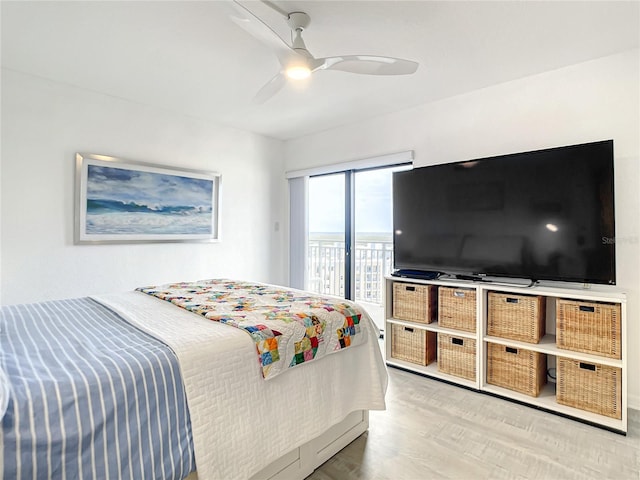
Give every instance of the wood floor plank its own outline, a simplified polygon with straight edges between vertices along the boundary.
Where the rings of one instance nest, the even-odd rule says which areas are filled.
[[[640,480],[640,411],[629,410],[629,433],[624,436],[542,411],[488,395],[482,394],[390,367],[390,382],[387,397],[387,411],[370,412],[370,429],[315,471],[307,480],[375,480],[476,479],[615,480]]]

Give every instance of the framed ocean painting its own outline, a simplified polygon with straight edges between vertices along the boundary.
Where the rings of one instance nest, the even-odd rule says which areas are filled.
[[[126,160],[101,155],[76,153],[76,186],[75,243],[186,242],[219,240],[219,222],[220,174],[196,170],[181,169]]]

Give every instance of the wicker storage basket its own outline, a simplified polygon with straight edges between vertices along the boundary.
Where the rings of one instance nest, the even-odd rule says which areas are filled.
[[[558,403],[618,419],[622,419],[621,388],[621,368],[613,367],[598,364],[588,363],[562,357],[557,357],[557,382],[556,399]]]
[[[425,366],[436,360],[436,333],[427,331],[420,329],[397,324],[391,324],[391,357],[397,359]]]
[[[546,297],[526,295],[516,295],[494,292],[488,292],[488,301],[487,331],[488,335],[516,340],[531,343],[538,343],[545,333],[546,301]]]
[[[546,355],[541,353],[519,348],[514,348],[497,344],[487,343],[487,383],[519,392],[530,396],[537,397],[546,382]]]
[[[438,370],[441,372],[464,378],[470,380],[475,381],[476,377],[476,341],[472,339],[454,336],[442,333],[438,333]]]
[[[619,304],[595,303],[562,299],[558,299],[556,305],[556,341],[558,348],[594,354],[612,358],[621,359],[621,308]]]
[[[460,288],[440,287],[438,290],[438,322],[440,326],[455,329],[471,332],[476,332],[476,290],[471,288]]]
[[[431,323],[436,317],[436,287],[432,285],[420,285],[398,282],[394,282],[393,287],[393,318],[422,323]]]

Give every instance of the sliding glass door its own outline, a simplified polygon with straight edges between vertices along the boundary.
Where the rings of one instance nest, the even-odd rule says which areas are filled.
[[[338,296],[346,298],[346,265],[345,261],[346,251],[346,237],[345,212],[346,208],[345,193],[345,173],[309,177],[308,190],[308,214],[307,278],[305,284],[306,289],[318,293]]]
[[[308,218],[306,273],[305,289],[319,293],[334,295],[355,300],[364,304],[378,325],[382,325],[377,316],[382,317],[382,307],[384,291],[384,276],[390,274],[393,265],[392,230],[392,172],[406,167],[396,167],[356,170],[308,177]]]
[[[392,174],[393,168],[384,168],[354,172],[354,216],[353,220],[354,228],[352,241],[353,263],[353,269],[354,299],[359,302],[365,302],[381,306],[383,302],[384,289],[384,276],[391,273],[393,262],[392,207]]]

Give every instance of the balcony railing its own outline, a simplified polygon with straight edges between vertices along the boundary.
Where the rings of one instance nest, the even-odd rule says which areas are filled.
[[[393,244],[391,238],[385,239],[380,236],[365,235],[358,236],[353,253],[355,257],[355,269],[352,280],[355,284],[355,300],[360,301],[381,305],[383,301],[384,276],[391,274],[393,263]],[[333,238],[326,234],[310,235],[308,247],[308,280],[307,289],[322,294],[334,295],[344,297],[345,291],[345,247],[341,238]]]

